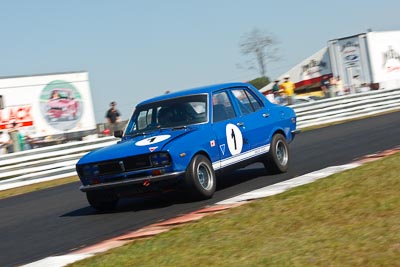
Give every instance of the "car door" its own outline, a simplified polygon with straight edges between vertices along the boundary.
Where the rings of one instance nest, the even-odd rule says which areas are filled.
[[[230,90],[221,90],[223,91],[214,92],[212,96],[212,108],[211,117],[212,125],[216,138],[216,144],[219,149],[220,160],[219,164],[213,166],[216,169],[223,168],[237,163],[245,159],[247,153],[250,148],[246,134],[245,128],[243,128],[238,117],[238,112],[232,102]]]
[[[230,90],[233,100],[233,104],[238,108],[236,108],[239,112],[239,120],[238,124],[240,124],[242,129],[245,134],[250,150],[257,154],[265,152],[268,147],[269,142],[268,138],[272,129],[272,124],[270,116],[261,99],[248,88],[242,87],[244,88],[234,88]]]

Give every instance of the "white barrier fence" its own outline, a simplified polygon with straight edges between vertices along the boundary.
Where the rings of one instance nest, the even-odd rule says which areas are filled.
[[[362,117],[389,111],[400,109],[400,89],[393,89],[391,90],[378,90],[355,94],[326,99],[305,104],[301,104],[293,106],[298,118],[297,121],[297,126],[299,129],[303,129],[307,127]]]
[[[116,143],[117,139],[113,137],[103,137],[85,141],[79,141],[46,147],[29,150],[0,156],[0,191],[35,183],[73,176],[77,175],[75,169],[75,165],[80,158],[89,151]]]
[[[80,141],[29,150],[0,156],[0,191],[29,184],[72,176],[76,175],[75,166],[80,157],[89,151],[116,143],[117,139],[113,137],[103,137],[85,141]],[[338,97],[302,104],[294,105],[293,107],[297,115],[297,124],[299,129],[322,124],[352,119],[384,112],[396,110],[400,110],[400,89],[394,89],[392,90],[380,90]]]

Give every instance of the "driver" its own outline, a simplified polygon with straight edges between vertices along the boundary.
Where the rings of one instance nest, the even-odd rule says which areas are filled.
[[[173,123],[173,112],[171,108],[169,107],[164,107],[160,109],[158,113],[158,122],[160,126],[167,126]]]

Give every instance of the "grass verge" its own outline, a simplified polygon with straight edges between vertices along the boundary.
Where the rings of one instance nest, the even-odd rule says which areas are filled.
[[[179,227],[150,239],[136,241],[124,246],[76,263],[69,266],[227,266],[393,266],[399,264],[400,246],[400,153],[391,156],[304,186],[298,187],[281,194],[256,201],[214,216],[205,218],[197,222]]]

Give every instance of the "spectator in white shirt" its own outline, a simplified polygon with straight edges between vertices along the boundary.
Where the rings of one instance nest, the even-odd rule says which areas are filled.
[[[0,155],[6,154],[7,152],[7,148],[10,143],[10,137],[8,133],[8,132],[0,130]]]

